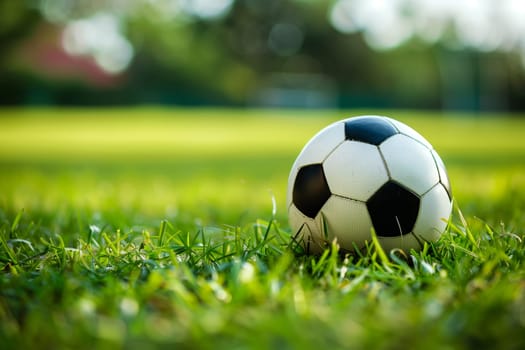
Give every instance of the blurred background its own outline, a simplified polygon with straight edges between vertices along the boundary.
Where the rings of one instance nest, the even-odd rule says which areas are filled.
[[[519,111],[525,109],[525,2],[517,0],[231,0],[0,0],[0,105],[104,105],[142,105],[291,107],[306,108],[406,108],[481,111]]]

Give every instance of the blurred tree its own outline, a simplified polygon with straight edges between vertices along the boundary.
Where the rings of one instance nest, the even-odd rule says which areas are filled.
[[[5,53],[8,50],[22,38],[30,34],[37,24],[42,19],[39,13],[36,9],[28,7],[24,1],[16,0],[0,0],[0,46]],[[0,59],[4,59],[6,57],[0,57]]]
[[[32,34],[37,24],[41,21],[41,17],[39,13],[36,9],[28,7],[24,1],[14,0],[0,0],[0,53],[0,76],[1,80],[0,87],[1,101],[4,103],[18,103],[22,102],[20,98],[25,82],[25,78],[11,72],[7,63],[11,58],[9,54],[13,48],[23,39]]]

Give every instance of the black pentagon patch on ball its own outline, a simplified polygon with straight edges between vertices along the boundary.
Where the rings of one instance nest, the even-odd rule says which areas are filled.
[[[296,177],[293,189],[293,202],[298,209],[304,214],[310,218],[314,218],[331,195],[322,166],[321,164],[312,164],[300,168]]]
[[[371,116],[369,117],[363,117],[349,120],[345,122],[345,136],[346,140],[351,140],[363,142],[375,145],[378,145],[388,138],[398,133],[398,132],[394,126],[384,118]]]
[[[395,182],[389,181],[382,186],[367,202],[367,206],[372,222],[374,228],[378,236],[389,237],[393,237],[409,233],[411,232],[415,224],[418,215],[420,200],[418,196]]]

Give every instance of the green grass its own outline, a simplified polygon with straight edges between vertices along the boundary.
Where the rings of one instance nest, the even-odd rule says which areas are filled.
[[[525,348],[525,216],[525,120],[514,115],[468,116],[420,112],[380,111],[410,124],[434,145],[448,166],[456,203],[450,227],[440,240],[420,252],[405,256],[380,252],[373,244],[362,256],[341,256],[335,246],[320,257],[303,256],[291,244],[284,203],[288,171],[299,150],[312,135],[331,122],[363,111],[340,112],[266,111],[137,108],[133,109],[17,109],[0,111],[0,343],[3,348],[158,348],[170,345],[179,348],[276,349],[359,348],[489,348],[521,349]]]

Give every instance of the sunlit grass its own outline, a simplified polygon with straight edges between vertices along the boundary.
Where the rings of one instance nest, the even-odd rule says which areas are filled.
[[[304,141],[304,134],[314,132],[335,116],[333,112],[327,113],[324,119],[306,117],[298,119],[299,113],[282,112],[278,113],[266,112],[244,112],[236,110],[160,110],[139,108],[138,111],[123,112],[119,111],[97,110],[80,112],[67,110],[46,111],[43,116],[38,112],[31,113],[27,112],[14,113],[3,117],[0,133],[0,157],[4,159],[19,160],[68,160],[82,158],[101,161],[108,160],[132,160],[151,159],[170,162],[170,158],[221,157],[249,156],[283,152],[288,155],[296,151],[298,146]]]
[[[383,252],[372,244],[359,256],[342,256],[335,244],[320,257],[305,256],[291,242],[284,204],[288,172],[301,147],[316,131],[337,119],[362,112],[203,110],[141,108],[133,109],[41,109],[0,111],[0,343],[6,348],[157,348],[161,347],[225,349],[423,348],[428,349],[487,347],[521,350],[525,345],[524,227],[525,191],[525,121],[510,116],[470,117],[463,115],[441,117],[435,113],[391,111],[385,113],[408,123],[431,141],[449,168],[456,206],[449,229],[438,242],[426,246],[421,253]]]
[[[194,207],[194,203],[220,208],[266,208],[272,196],[276,197],[280,215],[285,212],[284,197],[288,173],[293,161],[304,144],[319,130],[337,119],[365,113],[361,111],[309,111],[201,109],[161,109],[143,107],[134,109],[27,109],[2,111],[0,121],[0,188],[17,208],[42,205],[51,209],[55,203],[66,201],[78,206],[97,207],[111,196],[116,207],[133,207],[142,212],[163,215],[175,208]],[[525,162],[525,120],[516,116],[496,115],[488,116],[448,115],[426,112],[395,112],[375,111],[399,119],[414,127],[432,143],[446,163],[456,198],[460,203],[478,201],[484,198],[503,199],[511,192],[523,190]]]
[[[314,133],[335,120],[364,113],[360,111],[347,112],[321,111],[314,112],[294,111],[259,111],[207,109],[201,110],[179,110],[139,108],[122,110],[91,109],[85,110],[63,109],[2,111],[0,134],[0,160],[29,161],[41,160],[68,161],[96,160],[100,162],[106,161],[152,160],[169,162],[178,159],[200,157],[217,158],[284,154],[288,156],[294,155]],[[490,157],[493,162],[499,156],[504,161],[510,160],[524,164],[525,142],[523,135],[525,124],[522,118],[505,116],[479,117],[458,116],[454,117],[440,117],[438,113],[422,112],[396,112],[390,113],[379,110],[376,114],[387,114],[412,126],[427,138],[444,157],[449,156],[467,163],[481,161]]]

